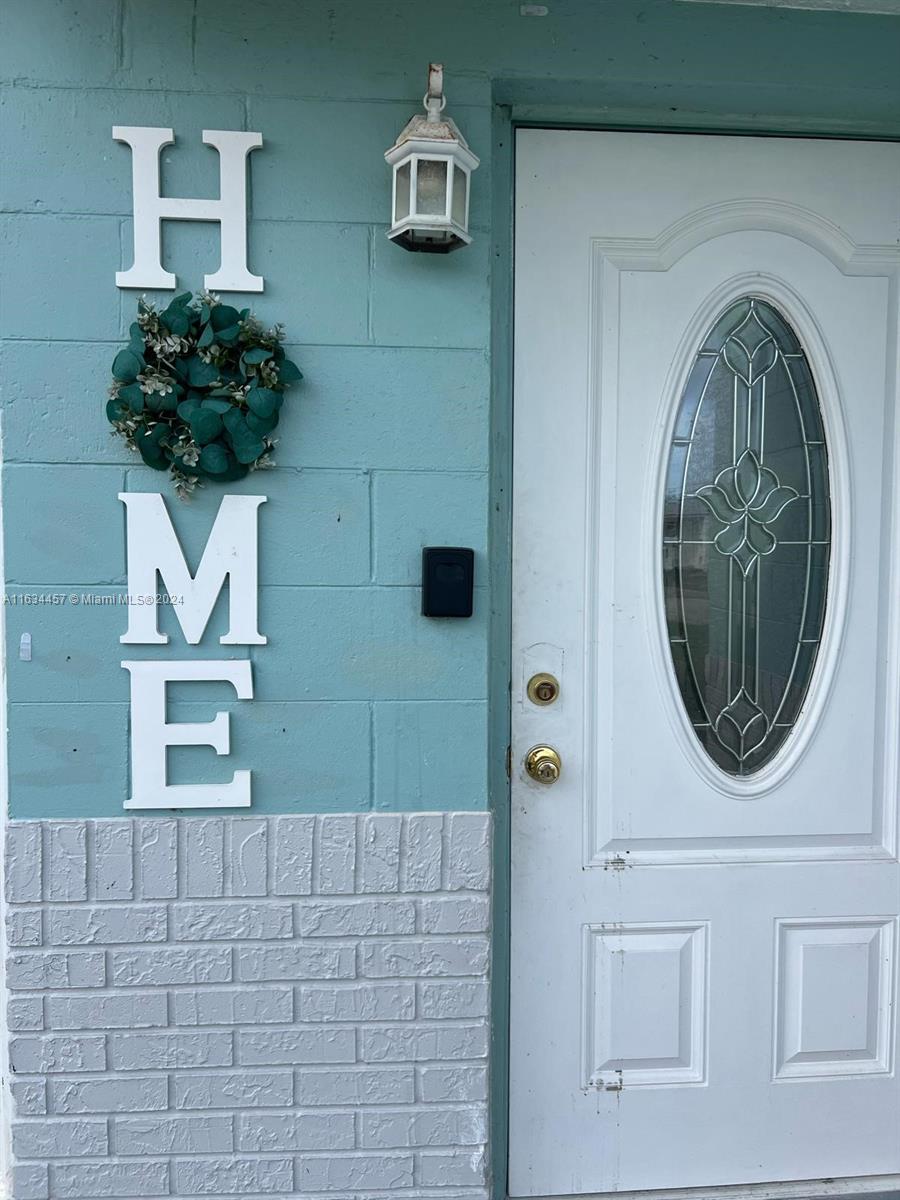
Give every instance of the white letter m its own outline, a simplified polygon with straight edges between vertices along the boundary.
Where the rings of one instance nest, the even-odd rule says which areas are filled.
[[[163,499],[160,493],[119,493],[119,498],[126,506],[127,572],[129,624],[120,641],[127,644],[167,644],[169,636],[158,632],[158,603],[146,601],[157,594],[157,575],[161,576],[187,643],[199,643],[227,577],[229,584],[229,629],[219,642],[228,645],[263,645],[268,640],[258,632],[258,507],[267,500],[264,496],[224,495],[195,575],[190,572]]]

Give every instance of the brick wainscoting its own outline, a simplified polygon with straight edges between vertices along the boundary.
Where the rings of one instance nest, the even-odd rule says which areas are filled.
[[[14,822],[8,828],[6,868],[10,1052],[14,1109],[15,1197],[19,1200],[86,1197],[326,1195],[485,1197],[488,1022],[489,818],[482,813]]]

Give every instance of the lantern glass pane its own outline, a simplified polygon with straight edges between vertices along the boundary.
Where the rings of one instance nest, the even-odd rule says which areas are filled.
[[[445,216],[447,209],[447,161],[419,158],[417,168],[417,186],[416,211],[418,215],[426,215]]]
[[[464,229],[467,223],[466,219],[468,175],[459,164],[454,164],[453,177],[452,204],[451,214],[453,222]]]
[[[410,187],[411,165],[409,159],[398,167],[395,174],[394,221],[396,223],[408,217],[410,212]]]

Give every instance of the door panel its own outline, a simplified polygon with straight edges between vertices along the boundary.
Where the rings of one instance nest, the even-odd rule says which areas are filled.
[[[900,1087],[894,1074],[897,922],[900,893],[896,840],[900,588],[897,423],[900,149],[897,145],[524,130],[518,134],[514,498],[511,1191],[514,1197],[900,1174]],[[678,421],[686,388],[696,387],[704,350],[719,370],[720,431]],[[689,598],[680,615],[707,698],[692,711],[671,606],[672,553],[680,555]],[[521,764],[536,743],[556,747],[564,764],[558,783],[534,782]],[[761,315],[725,359],[710,332],[728,312]],[[730,770],[761,727],[784,714],[777,749]],[[560,699],[544,707],[528,701],[527,681],[538,670],[558,676]],[[672,535],[672,460],[690,452],[696,471],[682,471],[677,537]],[[817,394],[799,406],[796,387]]]

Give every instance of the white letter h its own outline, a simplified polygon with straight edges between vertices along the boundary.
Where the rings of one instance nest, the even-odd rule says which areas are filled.
[[[161,266],[161,222],[164,218],[219,222],[221,234],[221,261],[219,269],[204,280],[207,290],[263,292],[264,279],[249,272],[247,264],[246,207],[246,160],[249,153],[264,143],[259,132],[203,130],[202,141],[217,148],[220,159],[220,198],[216,200],[161,197],[159,151],[174,142],[174,131],[167,128],[114,126],[113,139],[129,144],[132,150],[134,260],[129,270],[116,273],[116,286],[134,288],[176,288],[177,278]]]

